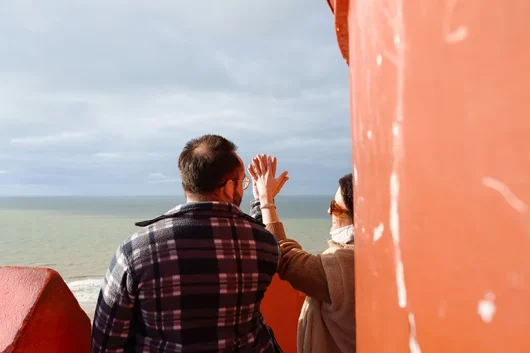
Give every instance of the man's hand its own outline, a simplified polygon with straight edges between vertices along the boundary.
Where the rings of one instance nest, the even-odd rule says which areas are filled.
[[[277,185],[273,198],[280,192],[283,186],[289,179],[285,170],[276,180],[277,180]],[[257,188],[256,182],[252,179],[252,187],[253,195],[254,199],[259,199],[259,192]],[[252,170],[251,172],[252,165],[250,164],[248,168],[249,172],[252,176]]]
[[[267,155],[258,155],[257,157],[252,159],[252,163],[248,166],[248,170],[252,178],[253,190],[253,194],[255,198],[262,198],[268,202],[272,202],[274,198],[281,190],[283,186],[289,179],[287,170],[285,171],[277,178],[275,177],[276,171],[277,161],[276,157],[272,157]]]

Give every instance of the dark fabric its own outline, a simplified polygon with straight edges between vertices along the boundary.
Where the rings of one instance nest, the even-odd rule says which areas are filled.
[[[277,269],[279,258],[279,247],[275,237],[263,227],[262,223],[245,214],[233,204],[212,202],[186,203],[153,220],[138,223],[146,227],[125,240],[118,248],[103,282],[93,323],[92,352],[253,352],[275,353],[275,341],[260,312],[260,303]]]
[[[250,216],[252,217],[261,223],[263,221],[262,216],[261,208],[259,199],[254,199],[250,201]]]

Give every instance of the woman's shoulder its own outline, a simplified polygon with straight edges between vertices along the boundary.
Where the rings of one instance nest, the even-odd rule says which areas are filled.
[[[350,267],[354,260],[354,248],[353,244],[342,244],[334,242],[330,240],[328,249],[321,254],[320,257],[322,261],[324,267]]]
[[[343,244],[336,242],[332,240],[329,240],[328,243],[329,247],[325,250],[323,254],[327,254],[334,253],[338,252],[353,256],[354,245],[352,244]]]

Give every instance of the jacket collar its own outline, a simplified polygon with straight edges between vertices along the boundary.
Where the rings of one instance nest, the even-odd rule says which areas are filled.
[[[176,206],[164,214],[155,218],[148,220],[137,222],[134,225],[141,227],[146,227],[164,219],[183,217],[199,217],[197,218],[216,216],[214,217],[233,218],[245,218],[249,221],[264,226],[263,223],[248,215],[242,212],[240,208],[234,204],[226,202],[208,201],[204,202],[189,202]]]

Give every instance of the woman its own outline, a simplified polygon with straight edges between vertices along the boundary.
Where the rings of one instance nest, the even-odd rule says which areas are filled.
[[[276,158],[265,155],[258,155],[252,162],[248,169],[253,179],[254,193],[260,201],[253,200],[251,214],[259,215],[260,211],[263,223],[280,241],[281,258],[278,270],[280,278],[287,281],[296,289],[306,294],[307,298],[302,309],[298,329],[298,353],[355,353],[355,314],[354,291],[353,198],[353,186],[352,173],[340,178],[338,189],[328,211],[332,218],[331,237],[328,249],[319,255],[313,255],[304,251],[298,242],[286,237],[284,228],[278,217],[273,197],[288,178],[286,172],[276,179]]]

